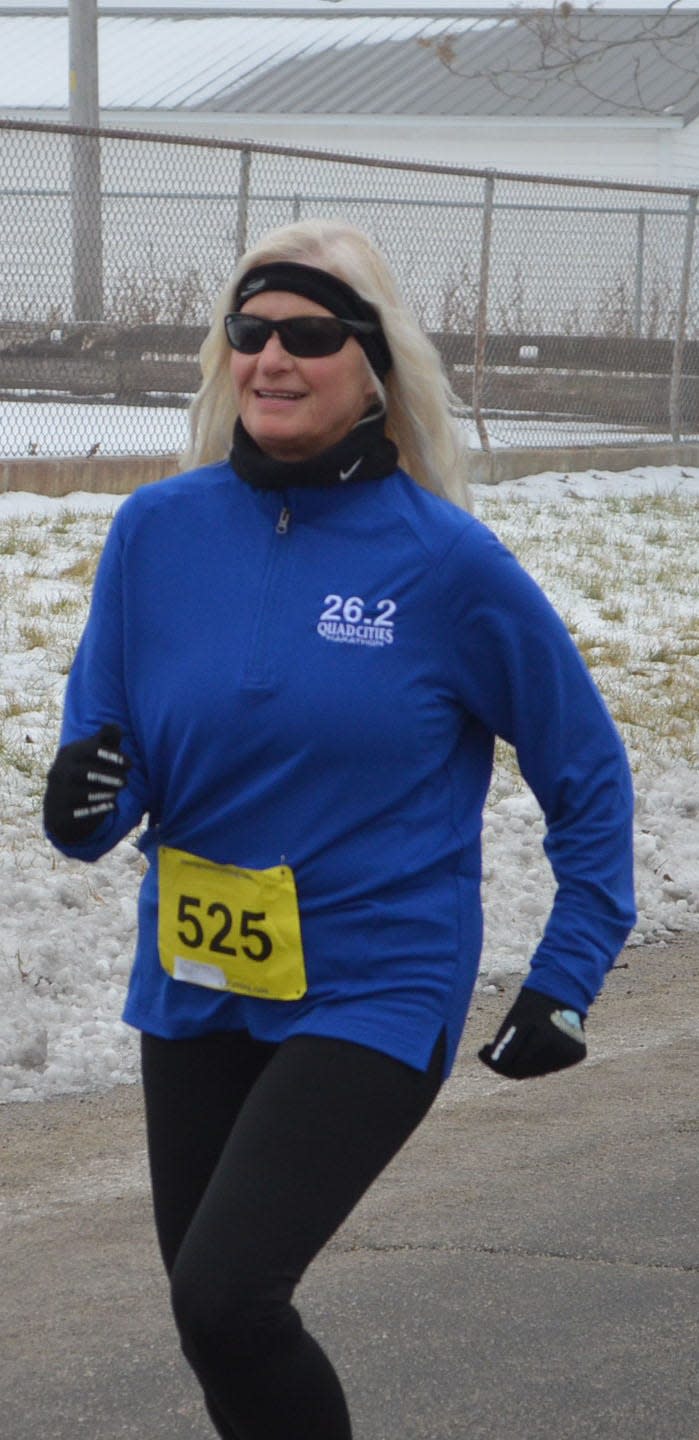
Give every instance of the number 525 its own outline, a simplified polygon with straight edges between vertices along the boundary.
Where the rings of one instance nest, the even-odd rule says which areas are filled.
[[[228,906],[220,901],[211,902],[204,912],[202,900],[196,896],[180,894],[178,902],[177,919],[182,927],[177,933],[182,944],[193,950],[205,946],[211,953],[234,956],[238,954],[238,947],[227,942],[234,930],[234,917]],[[271,955],[273,947],[271,937],[257,922],[266,921],[266,913],[241,910],[238,939],[252,943],[240,943],[239,948],[248,959],[258,962],[265,961]],[[217,923],[211,938],[207,938],[203,921],[206,917]]]

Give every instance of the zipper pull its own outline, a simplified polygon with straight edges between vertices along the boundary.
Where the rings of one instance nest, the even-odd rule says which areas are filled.
[[[291,516],[291,512],[289,508],[284,506],[279,515],[276,526],[276,533],[279,535],[284,535],[288,532]]]

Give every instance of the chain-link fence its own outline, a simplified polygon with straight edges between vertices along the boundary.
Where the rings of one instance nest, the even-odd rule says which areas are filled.
[[[699,246],[694,246],[698,190],[565,180],[181,136],[0,121],[0,226],[4,299],[0,303],[0,455],[170,454],[185,445],[187,404],[199,381],[197,355],[215,296],[232,271],[237,255],[267,229],[301,216],[341,216],[367,230],[383,249],[408,299],[443,355],[474,442],[484,447],[699,438]]]

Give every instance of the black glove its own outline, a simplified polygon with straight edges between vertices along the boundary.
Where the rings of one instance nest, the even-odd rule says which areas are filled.
[[[527,987],[522,989],[499,1029],[492,1044],[484,1046],[479,1052],[479,1058],[497,1074],[513,1079],[532,1078],[572,1066],[586,1057],[583,1018],[574,1010],[538,991]]]
[[[120,750],[122,731],[118,724],[104,724],[99,732],[87,739],[73,742],[61,747],[48,774],[43,809],[45,829],[62,843],[71,844],[88,838],[102,823],[106,815],[115,810],[118,794],[125,784],[131,761]]]

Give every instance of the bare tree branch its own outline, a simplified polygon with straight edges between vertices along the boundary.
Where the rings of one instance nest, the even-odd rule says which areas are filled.
[[[599,34],[598,23],[605,21],[605,13],[591,4],[580,9],[569,0],[555,0],[550,9],[526,9],[516,4],[494,18],[494,28],[517,26],[522,39],[521,58],[488,58],[489,36],[476,48],[472,32],[467,38],[470,47],[478,50],[470,66],[462,57],[467,42],[458,31],[416,40],[419,45],[432,51],[443,67],[463,80],[488,81],[496,92],[511,100],[526,92],[529,103],[536,103],[553,81],[567,83],[620,114],[658,115],[657,102],[649,92],[648,62],[652,56],[666,62],[677,79],[672,92],[672,108],[677,111],[695,92],[699,103],[699,12],[678,11],[681,0],[669,0],[661,12],[648,15],[629,13],[621,34]],[[607,80],[601,83],[597,67],[604,61],[607,74],[610,56],[617,57],[627,96],[618,98]]]

